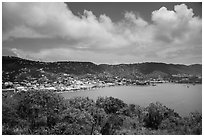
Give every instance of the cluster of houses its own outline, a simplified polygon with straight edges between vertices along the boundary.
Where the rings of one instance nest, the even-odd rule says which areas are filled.
[[[202,82],[202,76],[197,76],[186,74],[178,74],[176,75],[172,75],[171,81],[175,83],[188,83],[197,84],[201,84]]]
[[[76,78],[67,74],[63,74],[63,75],[58,77],[55,81],[49,81],[46,77],[43,82],[38,82],[38,80],[34,80],[30,81],[28,80],[24,80],[21,82],[4,82],[2,86],[3,88],[2,92],[15,92],[31,90],[50,90],[58,92],[63,92],[67,91],[72,92],[78,90],[84,90],[96,88],[106,87],[120,85],[153,85],[156,83],[164,83],[168,81],[163,81],[159,80],[159,81],[155,79],[150,81],[151,80],[146,81],[132,80],[123,78],[119,78],[115,77],[114,79],[106,81],[102,81],[102,80],[96,78],[92,79],[84,78]]]
[[[52,90],[58,92],[67,91],[71,91],[83,89],[90,89],[96,87],[100,87],[105,86],[105,83],[104,83],[100,81],[88,80],[90,81],[78,80],[73,78],[69,78],[71,79],[68,82],[64,81],[55,81],[51,83],[52,82],[45,81],[43,84],[42,82],[38,83],[35,79],[35,81],[25,81],[27,80],[20,82],[7,82],[3,83],[3,92],[6,91],[11,90],[9,91],[13,90],[18,92],[19,91],[36,90]]]
[[[85,90],[89,89],[105,87],[109,86],[132,85],[138,85],[145,86],[147,85],[156,86],[157,83],[165,83],[170,82],[179,83],[176,81],[163,80],[161,77],[156,79],[151,78],[148,80],[134,80],[123,78],[118,77],[108,78],[105,80],[101,80],[101,79],[94,76],[88,77],[78,77],[69,75],[69,74],[62,73],[55,76],[51,78],[43,74],[39,79],[34,78],[26,79],[22,80],[24,81],[16,82],[3,82],[2,84],[3,92],[15,92],[31,90],[51,90],[57,92],[63,92],[67,91],[72,92],[78,90]],[[180,80],[189,78],[189,76],[172,75],[172,77],[177,78],[179,77]]]

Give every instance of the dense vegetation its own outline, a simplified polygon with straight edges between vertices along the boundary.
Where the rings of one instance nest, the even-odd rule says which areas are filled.
[[[95,101],[88,98],[74,98],[66,100],[58,94],[48,91],[28,91],[26,92],[21,92],[13,94],[3,94],[2,103],[2,130],[3,134],[41,134],[68,135],[73,134],[77,135],[100,134],[107,135],[120,134],[202,134],[202,115],[196,112],[191,114],[187,117],[180,117],[177,113],[158,102],[149,104],[150,105],[144,108],[140,106],[132,104],[127,104],[117,98],[109,97],[100,97]]]
[[[50,74],[66,73],[72,75],[83,76],[89,74],[99,77],[118,77],[132,79],[143,79],[163,77],[164,78],[171,78],[172,75],[179,74],[184,74],[196,76],[201,76],[202,72],[202,65],[200,64],[189,65],[173,64],[158,63],[150,62],[143,63],[127,64],[123,64],[113,65],[103,64],[97,65],[93,63],[89,62],[74,62],[70,61],[58,62],[46,62],[34,61],[23,59],[16,57],[2,56],[2,78],[4,82],[11,81],[11,82],[24,80],[27,78],[41,78],[42,74],[40,70],[41,68],[46,73]]]

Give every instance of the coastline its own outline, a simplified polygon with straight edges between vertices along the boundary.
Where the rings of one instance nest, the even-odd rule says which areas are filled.
[[[114,87],[123,87],[128,86],[143,87],[151,87],[149,86],[153,87],[164,84],[172,84],[177,85],[175,84],[186,86],[188,89],[190,86],[201,85],[203,84],[201,83],[196,84],[188,83],[175,83],[169,82],[167,83],[158,83],[155,85],[136,85],[132,84],[126,85],[119,85],[105,86],[96,86],[88,88],[77,89],[71,90],[67,90],[58,92],[54,92],[56,93],[63,94],[61,93],[66,93],[70,92],[68,93],[82,92],[91,90],[95,90],[103,88]]]

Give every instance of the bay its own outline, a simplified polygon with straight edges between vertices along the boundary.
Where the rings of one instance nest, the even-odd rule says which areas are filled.
[[[177,112],[182,116],[186,116],[191,112],[197,111],[201,113],[202,113],[202,85],[200,84],[196,85],[178,84],[168,83],[164,83],[166,84],[158,84],[155,86],[121,86],[109,87],[94,89],[81,91],[73,92],[68,92],[62,93],[63,98],[84,97],[88,97],[95,100],[99,97],[111,96],[123,100],[125,103],[130,104],[136,104],[144,107],[148,106],[151,102],[155,103],[156,101],[160,102],[170,108],[175,110]]]

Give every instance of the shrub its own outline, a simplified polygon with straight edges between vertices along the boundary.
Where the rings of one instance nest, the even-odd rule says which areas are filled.
[[[123,116],[118,115],[114,114],[111,114],[107,120],[107,121],[103,127],[102,127],[101,131],[102,135],[111,135],[115,134],[117,130],[120,130],[123,124]]]
[[[166,119],[162,121],[162,122],[159,127],[159,129],[163,130],[167,130],[169,134],[170,133],[177,134],[183,134],[181,135],[188,134],[198,134],[198,135],[202,134],[202,117],[200,113],[196,112],[192,113],[189,113],[191,114],[187,117],[182,118],[174,117],[173,116]]]
[[[175,114],[174,110],[170,109],[158,102],[154,103],[156,104],[152,103],[146,108],[146,115],[144,119],[144,122],[146,127],[154,129],[158,129],[159,126],[163,120],[170,117],[171,116],[180,117],[176,112]]]
[[[29,131],[29,134],[35,134],[35,130],[42,127],[46,127],[50,128],[56,124],[58,120],[59,112],[65,108],[63,100],[60,96],[50,91],[26,91],[28,92],[23,92],[17,93],[8,101],[3,100],[3,124],[5,125],[9,125],[9,127],[6,127],[16,132],[18,132],[19,135],[22,131],[22,133],[27,134]],[[15,101],[15,105],[11,105],[11,104],[14,100]],[[6,103],[10,101],[10,104]]]
[[[113,114],[117,112],[122,108],[128,105],[126,104],[121,100],[116,98],[111,97],[107,97],[105,98],[101,97],[99,98],[98,98],[96,102],[96,106],[104,109],[107,114]]]
[[[65,110],[62,113],[60,120],[60,122],[55,125],[52,131],[53,134],[70,135],[68,134],[77,135],[90,135],[92,131],[92,126],[94,122],[93,118],[90,114],[85,111],[82,111],[78,109],[73,108],[69,108]]]

